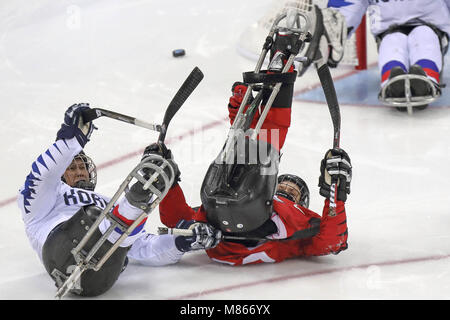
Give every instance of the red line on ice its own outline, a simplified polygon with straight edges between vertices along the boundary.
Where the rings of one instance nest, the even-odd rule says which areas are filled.
[[[310,272],[287,275],[256,281],[221,287],[213,289],[200,291],[178,296],[168,298],[168,300],[179,300],[197,298],[202,298],[207,295],[224,292],[261,285],[265,284],[285,281],[289,280],[305,278],[334,273],[348,271],[354,269],[364,269],[373,266],[388,266],[420,262],[450,258],[450,255],[434,255],[436,256],[420,257],[407,259],[378,262],[338,268],[334,268],[323,270],[319,270]]]

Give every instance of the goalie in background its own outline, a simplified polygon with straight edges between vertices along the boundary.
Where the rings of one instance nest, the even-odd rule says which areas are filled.
[[[328,63],[332,68],[338,65],[343,56],[346,36],[350,37],[359,25],[363,16],[368,12],[372,34],[376,37],[378,49],[378,63],[381,75],[381,87],[379,99],[387,105],[400,106],[405,102],[414,101],[412,106],[422,109],[439,97],[441,92],[440,79],[443,68],[443,58],[447,51],[450,33],[450,0],[375,1],[363,0],[359,1],[351,0],[329,0],[326,8],[321,10],[327,45],[321,47],[322,55],[328,58]],[[407,110],[401,106],[398,110]]]
[[[83,111],[90,109],[88,104],[73,104],[65,113],[64,121],[57,133],[56,141],[47,148],[31,165],[31,170],[19,192],[17,202],[21,210],[27,236],[45,268],[59,288],[75,268],[76,262],[71,251],[80,241],[111,199],[95,191],[97,180],[96,166],[90,157],[85,154],[83,150],[95,127],[91,122],[84,123],[81,115]],[[161,266],[177,263],[186,251],[210,248],[216,244],[214,236],[218,234],[213,232],[204,224],[197,224],[194,229],[196,237],[190,237],[166,235],[156,235],[145,232],[145,219],[131,233],[98,271],[88,270],[82,274],[80,280],[69,292],[83,296],[98,296],[111,288],[127,265],[129,258],[147,266]],[[141,215],[155,195],[144,189],[140,181],[134,183],[126,194],[118,200],[112,210],[112,216],[129,226]],[[116,227],[99,250],[99,254],[106,252],[123,232]],[[94,234],[94,240],[98,240],[110,225],[110,220],[104,218]],[[177,181],[177,166],[171,157],[169,162],[174,169],[174,181]],[[149,155],[147,147],[141,161]],[[87,245],[94,246],[90,239]],[[97,260],[102,257],[94,256]]]

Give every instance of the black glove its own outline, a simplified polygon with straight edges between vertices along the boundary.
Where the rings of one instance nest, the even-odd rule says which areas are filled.
[[[167,148],[165,144],[153,143],[145,148],[141,161],[143,160],[150,155],[154,154],[162,156],[165,159],[169,162],[174,170],[174,181],[172,187],[181,180],[180,177],[181,174],[178,166],[174,160],[171,150]]]
[[[350,159],[347,153],[341,149],[337,148],[335,149],[331,149],[327,151],[324,158],[321,162],[320,170],[321,174],[319,178],[320,195],[329,198],[330,196],[330,187],[332,179],[333,178],[337,179],[337,199],[345,202],[347,198],[347,194],[350,194],[350,184],[352,177],[352,167]]]
[[[178,250],[185,252],[204,249],[208,249],[213,248],[217,246],[221,240],[222,234],[221,230],[215,228],[210,225],[205,223],[197,222],[194,220],[185,221],[187,220],[181,220],[177,223],[176,227],[182,229],[188,229],[192,230],[193,234],[192,236],[177,236],[175,239],[175,244]]]
[[[134,206],[144,210],[147,208],[148,204],[151,199],[153,194],[150,189],[144,190],[143,185],[140,181],[136,181],[132,186],[126,195],[127,200]],[[174,170],[174,181],[172,186],[180,180],[179,177],[180,173],[178,167],[174,161],[170,150],[163,144],[154,143],[145,148],[141,161],[145,160],[148,157],[153,154],[161,156],[168,161]],[[152,182],[152,186],[162,192],[166,189],[166,184],[162,178],[158,177],[155,181]],[[149,179],[155,172],[155,170],[147,167],[143,169],[145,179]],[[162,164],[162,160],[151,160],[150,162],[160,167]],[[169,167],[165,167],[164,171],[169,177],[171,176]]]
[[[82,117],[82,112],[86,111],[91,109],[88,103],[81,103],[79,104],[74,104],[68,108],[65,114],[64,118],[64,122],[58,132],[56,140],[65,139],[72,139],[74,136],[83,148],[88,141],[94,129],[97,129],[92,122],[84,123]]]
[[[147,206],[153,195],[150,189],[144,190],[143,187],[144,185],[139,181],[138,181],[132,185],[129,191],[125,195],[130,204],[136,207],[144,210]],[[178,167],[172,159],[173,158],[170,150],[163,144],[153,143],[145,148],[142,156],[141,161],[153,154],[159,155],[168,160],[174,170],[175,176],[174,180],[174,184],[176,183],[177,175],[180,175]],[[155,188],[162,192],[165,190],[165,184],[163,179],[156,179],[152,184]],[[148,168],[143,169],[145,179],[150,179],[151,175],[156,172],[152,169]],[[152,163],[158,166],[162,165],[162,161],[151,160]],[[167,166],[164,170],[170,178],[170,170]]]
[[[137,208],[139,208],[145,211],[148,209],[148,206],[153,194],[151,193],[150,189],[145,190],[143,189],[143,185],[141,182],[137,181],[137,182],[133,184],[129,190],[125,195],[126,198],[131,205]]]
[[[156,154],[161,156],[166,159],[173,159],[173,157],[170,149],[168,149],[164,143],[160,144],[161,143],[153,143],[146,147],[143,153],[142,160],[148,156],[152,154]]]

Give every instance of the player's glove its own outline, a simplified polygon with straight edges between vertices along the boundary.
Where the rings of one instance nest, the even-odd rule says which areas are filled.
[[[161,143],[154,143],[146,147],[143,153],[142,160],[153,154],[161,156],[169,162],[174,170],[174,181],[172,186],[171,187],[180,181],[181,181],[180,176],[181,174],[178,166],[174,160],[174,158],[170,149],[168,149],[164,143],[160,144]]]
[[[82,117],[82,112],[86,111],[91,109],[88,103],[82,103],[78,104],[74,104],[68,108],[66,112],[64,118],[64,123],[62,123],[61,127],[57,133],[57,137],[56,140],[65,139],[72,139],[74,136],[83,148],[88,141],[94,129],[97,129],[92,122],[84,123]]]
[[[345,45],[347,37],[347,26],[345,18],[337,9],[333,8],[326,8],[321,10],[323,21],[323,23],[327,45],[319,49],[324,51],[322,54],[323,56],[328,58],[327,62],[330,67],[336,68],[343,58],[344,54]]]
[[[131,187],[125,195],[125,196],[129,203],[130,204],[135,207],[144,210],[144,211],[148,209],[148,206],[151,199],[153,195],[149,189],[143,190],[143,185],[140,181],[136,181]]]
[[[152,154],[156,154],[161,156],[166,159],[173,159],[173,156],[171,150],[167,148],[167,146],[163,143],[153,143],[146,147],[143,153],[142,159],[143,159]]]
[[[143,190],[143,183],[139,181],[133,184],[125,196],[130,204],[134,206],[145,210],[153,195],[150,189]],[[144,161],[153,154],[161,156],[168,161],[174,170],[174,184],[180,180],[179,177],[180,173],[178,167],[174,161],[171,151],[163,144],[153,143],[145,148],[141,160]],[[162,192],[165,190],[166,186],[164,180],[159,177],[151,184],[157,189]],[[152,168],[148,168],[143,169],[145,179],[150,179],[155,172]],[[162,166],[162,161],[150,160],[150,162],[158,166]],[[166,174],[170,177],[170,170],[167,166],[164,170]]]
[[[215,228],[210,225],[205,223],[197,222],[194,220],[185,221],[187,220],[181,220],[177,223],[176,227],[182,229],[187,229],[192,230],[193,234],[192,236],[177,236],[175,239],[175,244],[178,250],[185,252],[204,249],[210,249],[216,247],[220,243],[222,236],[221,230]]]
[[[229,100],[229,104],[228,106],[233,109],[238,109],[240,106],[248,88],[248,84],[241,82],[235,82],[232,86],[232,95]],[[246,104],[250,104],[253,100],[254,98],[252,94],[250,94],[250,96]]]
[[[337,199],[345,202],[347,198],[347,194],[350,194],[350,185],[352,177],[352,167],[350,159],[348,155],[344,150],[338,148],[327,150],[324,158],[321,162],[320,170],[321,174],[319,178],[320,195],[329,198],[330,196],[330,189],[332,178],[337,178]]]

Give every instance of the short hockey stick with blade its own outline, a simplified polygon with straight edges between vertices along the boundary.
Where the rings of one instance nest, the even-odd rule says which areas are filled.
[[[323,60],[319,51],[320,56],[316,66],[318,75],[324,92],[331,117],[333,125],[333,149],[336,149],[340,147],[340,132],[341,120],[340,109],[335,88],[331,74],[328,65]],[[330,189],[330,210],[329,215],[332,216],[336,215],[337,187],[337,178],[332,178]]]
[[[195,67],[186,79],[180,88],[177,92],[166,110],[163,121],[161,125],[149,123],[139,119],[113,111],[100,108],[93,108],[82,113],[83,121],[86,123],[103,116],[113,119],[121,121],[141,127],[160,132],[158,142],[162,143],[164,141],[168,126],[174,115],[180,108],[202,80],[204,76],[199,68]]]
[[[202,80],[204,76],[200,69],[197,67],[195,67],[187,78],[182,85],[170,103],[165,113],[158,141],[159,143],[163,143],[166,135],[168,125],[175,114],[180,108]]]
[[[319,232],[320,228],[320,223],[313,223],[310,228],[305,229],[301,230],[295,231],[290,237],[282,239],[271,238],[261,237],[253,237],[234,235],[222,235],[221,240],[228,241],[232,240],[245,241],[281,241],[296,240],[300,239],[309,238],[313,236]],[[191,229],[180,229],[176,228],[158,227],[158,234],[169,234],[177,236],[183,236],[188,237],[195,235]]]

